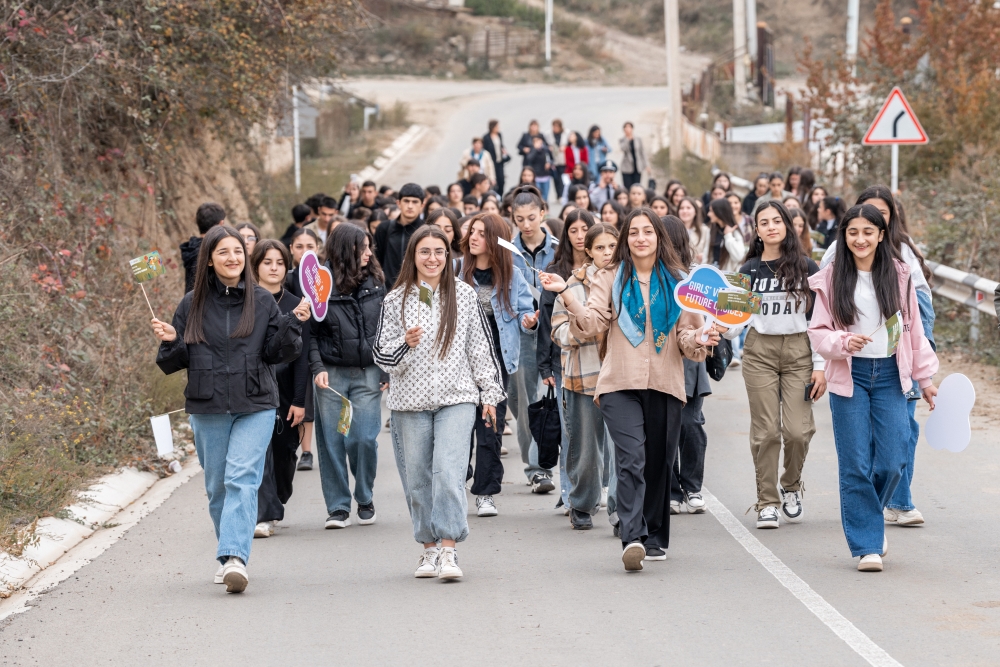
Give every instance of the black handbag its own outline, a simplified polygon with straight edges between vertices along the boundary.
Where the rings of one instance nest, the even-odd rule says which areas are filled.
[[[546,395],[536,402],[529,405],[528,410],[529,428],[538,448],[538,465],[545,470],[558,466],[561,440],[561,427],[554,387],[549,387]]]
[[[719,342],[709,354],[706,358],[706,370],[709,376],[712,380],[719,381],[723,378],[733,356],[732,345],[730,341],[724,338],[720,338]]]

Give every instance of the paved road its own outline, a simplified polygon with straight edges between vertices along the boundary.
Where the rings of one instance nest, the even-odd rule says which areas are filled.
[[[283,527],[269,540],[255,540],[248,592],[237,597],[212,584],[214,541],[200,474],[102,556],[34,603],[35,607],[0,624],[0,665],[418,664],[422,663],[580,665],[750,664],[865,665],[865,661],[800,602],[710,514],[677,516],[667,561],[647,564],[643,572],[627,576],[622,570],[619,546],[602,512],[589,532],[572,532],[567,518],[551,509],[556,497],[529,494],[511,437],[498,518],[471,518],[471,537],[459,548],[466,579],[454,585],[411,577],[418,556],[386,432],[382,434],[376,493],[378,522],[373,526],[326,532],[318,472],[299,473]],[[705,404],[710,438],[705,485],[741,524],[793,572],[892,658],[875,664],[934,665],[995,665],[1000,655],[1000,579],[996,556],[1000,457],[995,434],[977,431],[970,449],[958,456],[935,452],[920,444],[915,499],[928,521],[924,528],[888,528],[890,550],[884,574],[859,574],[840,529],[834,450],[825,398],[817,408],[819,427],[805,470],[808,487],[805,523],[759,532],[744,511],[754,500],[754,476],[747,443],[749,414],[739,371],[725,378]]]
[[[543,132],[549,132],[552,118],[562,118],[566,129],[586,134],[593,123],[600,126],[606,139],[615,150],[613,159],[620,164],[621,156],[617,148],[623,122],[633,121],[638,135],[643,138],[649,158],[657,145],[668,102],[666,87],[596,87],[532,84],[509,84],[501,82],[458,82],[415,79],[391,80],[371,79],[350,82],[344,86],[360,95],[386,106],[402,99],[410,106],[412,120],[429,125],[430,130],[410,153],[393,166],[382,180],[397,187],[409,181],[425,184],[435,183],[442,187],[456,180],[459,157],[470,144],[472,137],[485,135],[489,119],[500,119],[505,145],[513,158],[506,168],[507,189],[515,183],[520,173],[521,161],[517,153],[516,144],[532,119],[539,120]]]

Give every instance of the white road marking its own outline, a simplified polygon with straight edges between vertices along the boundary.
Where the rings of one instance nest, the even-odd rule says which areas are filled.
[[[722,525],[748,552],[810,611],[853,650],[873,667],[901,667],[903,666],[856,627],[787,566],[755,537],[746,528],[716,497],[703,487],[702,492],[708,509]]]

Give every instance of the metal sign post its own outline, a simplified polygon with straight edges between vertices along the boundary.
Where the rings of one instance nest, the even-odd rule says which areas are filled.
[[[901,90],[895,86],[884,102],[861,142],[865,145],[891,145],[891,188],[893,192],[898,192],[898,165],[900,144],[916,145],[928,143],[928,137]]]

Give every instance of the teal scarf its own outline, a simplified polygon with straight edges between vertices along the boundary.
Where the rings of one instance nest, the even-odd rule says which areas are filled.
[[[617,315],[619,327],[633,347],[637,347],[644,339],[646,322],[646,311],[640,284],[634,270],[629,280],[623,284],[623,267],[621,263],[617,269],[612,290],[613,305]],[[650,310],[653,338],[656,352],[660,353],[671,331],[680,317],[681,311],[673,296],[676,280],[664,266],[662,261],[658,261],[651,275],[650,286]]]

